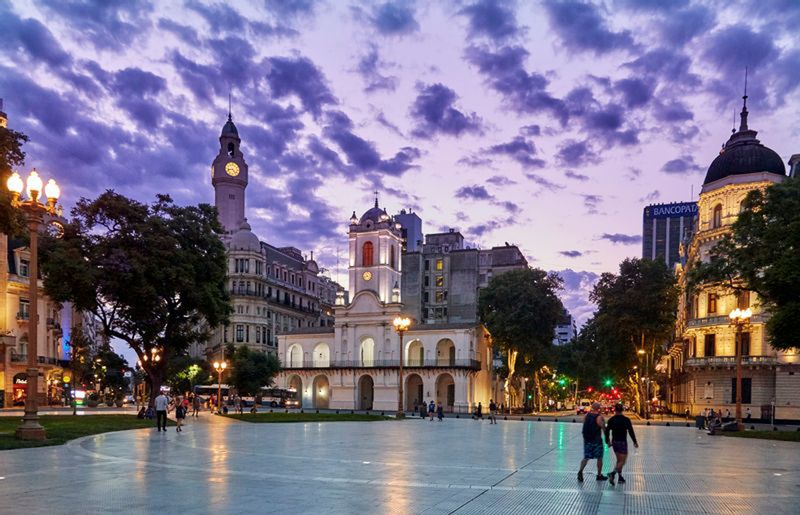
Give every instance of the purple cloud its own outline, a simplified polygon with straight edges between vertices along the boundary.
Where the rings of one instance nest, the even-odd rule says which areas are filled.
[[[608,29],[606,23],[596,6],[578,1],[568,0],[567,1],[546,3],[545,8],[549,16],[551,27],[560,36],[566,47],[574,51],[590,51],[596,54],[602,54],[621,49],[631,49],[634,45],[633,39],[629,31],[615,32]]]
[[[502,41],[516,35],[519,31],[514,13],[509,8],[509,3],[495,0],[479,0],[459,10],[459,14],[467,16],[469,23],[469,33],[472,38],[484,36],[496,41]]]
[[[407,2],[397,1],[393,2],[387,2],[376,7],[373,12],[372,18],[372,22],[377,30],[381,33],[387,35],[405,35],[417,31],[419,26],[414,16],[414,12],[411,4]]]
[[[642,235],[628,235],[620,233],[603,233],[599,238],[612,242],[613,244],[632,245],[641,243],[642,239]]]
[[[458,198],[480,200],[490,200],[494,197],[482,186],[476,185],[474,186],[466,186],[459,188],[456,192],[455,196]]]
[[[661,169],[662,172],[670,174],[688,174],[702,171],[702,167],[694,162],[694,158],[690,155],[685,157],[677,158],[669,161],[664,164]]]
[[[334,105],[338,102],[328,87],[327,82],[321,71],[308,58],[302,57],[291,58],[281,57],[272,57],[267,60],[270,66],[266,78],[273,96],[277,98],[282,98],[293,95],[299,99],[305,110],[309,112],[316,117],[320,115],[323,107],[327,105]]]
[[[358,63],[356,70],[361,75],[365,83],[364,91],[371,92],[382,90],[394,91],[397,86],[398,78],[394,76],[389,76],[381,74],[381,69],[384,65],[380,58],[377,46],[373,44],[369,46],[367,53],[362,56]]]
[[[559,254],[565,257],[571,258],[575,258],[583,256],[583,252],[576,250],[567,250],[565,251],[560,251]]]
[[[453,90],[440,83],[428,85],[418,84],[417,89],[419,93],[410,109],[410,114],[417,124],[412,134],[421,138],[432,138],[439,134],[458,136],[468,133],[482,133],[482,120],[474,113],[465,113],[454,107],[457,96]]]

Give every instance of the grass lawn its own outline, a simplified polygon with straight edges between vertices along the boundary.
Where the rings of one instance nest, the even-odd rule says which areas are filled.
[[[283,412],[279,413],[233,414],[228,414],[227,417],[242,421],[258,423],[282,423],[305,422],[324,422],[347,421],[380,421],[393,419],[393,417],[383,416],[378,415],[354,414],[316,413],[300,413],[292,412],[288,413]]]
[[[52,445],[60,445],[70,440],[89,435],[122,430],[142,428],[152,428],[155,424],[155,420],[138,419],[135,415],[84,415],[80,416],[62,415],[40,416],[40,422],[46,429],[47,441],[41,442],[18,440],[15,436],[15,431],[21,422],[21,417],[11,416],[0,417],[0,450],[47,446]],[[168,425],[174,425],[174,421],[168,420]]]
[[[743,431],[741,432],[722,432],[721,435],[732,437],[749,438],[787,441],[800,442],[800,431]]]

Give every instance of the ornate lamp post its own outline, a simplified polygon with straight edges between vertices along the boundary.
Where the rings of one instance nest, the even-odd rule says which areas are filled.
[[[60,189],[54,180],[50,179],[45,187],[35,168],[29,175],[24,183],[18,172],[14,172],[7,181],[7,188],[12,194],[12,205],[20,209],[25,213],[29,231],[30,244],[29,285],[29,336],[27,381],[25,411],[22,424],[16,430],[17,438],[28,440],[44,440],[46,436],[44,428],[39,423],[37,398],[39,369],[38,364],[38,231],[45,214],[57,214],[56,206],[60,193]],[[26,186],[27,200],[22,200],[23,186]],[[46,204],[40,203],[43,191],[47,200]]]
[[[649,419],[649,361],[646,356],[646,352],[643,348],[636,351],[640,360],[645,358],[646,362],[646,375],[643,379],[645,382],[645,401],[643,406],[643,410],[645,417],[645,419]]]
[[[404,418],[403,399],[403,360],[404,356],[403,339],[404,334],[409,328],[411,324],[411,320],[407,317],[396,317],[393,321],[393,325],[399,336],[400,346],[400,352],[398,394],[398,408],[396,418],[400,419]]]
[[[735,414],[737,426],[737,430],[741,431],[745,428],[742,423],[742,371],[741,362],[742,358],[741,339],[742,329],[749,323],[752,313],[749,308],[742,310],[736,307],[729,315],[731,323],[736,329],[735,345],[736,365],[736,405]]]
[[[227,363],[224,361],[220,362],[214,362],[213,366],[215,370],[218,374],[218,389],[217,410],[218,414],[221,413],[221,387],[222,375],[224,371],[225,371],[227,367]]]

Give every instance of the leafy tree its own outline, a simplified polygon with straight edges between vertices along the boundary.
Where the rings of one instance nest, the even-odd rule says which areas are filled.
[[[214,207],[206,205],[177,207],[168,196],[160,195],[152,205],[142,204],[109,190],[95,200],[81,199],[72,211],[72,217],[61,239],[44,238],[42,249],[42,267],[46,292],[53,299],[60,302],[71,301],[76,308],[94,315],[101,325],[105,336],[125,341],[138,356],[153,391],[158,391],[163,383],[168,366],[175,357],[183,355],[190,344],[207,339],[208,329],[225,321],[231,310],[229,296],[225,287],[227,264],[225,248],[218,235],[222,231]]]
[[[22,222],[20,213],[11,206],[11,195],[6,186],[7,179],[11,174],[13,168],[18,167],[24,164],[26,154],[22,149],[23,144],[29,140],[28,135],[0,126],[0,232],[7,234],[22,234]]]
[[[195,385],[210,384],[214,377],[214,372],[211,366],[206,360],[193,358],[189,356],[179,356],[172,360],[168,366],[165,381],[172,389],[178,392],[184,392],[191,391]]]
[[[246,346],[240,346],[234,352],[228,378],[228,383],[233,386],[240,395],[249,396],[259,396],[261,387],[271,385],[273,378],[280,368],[280,363],[275,355],[253,350]]]
[[[679,292],[674,275],[663,261],[633,258],[624,260],[620,265],[619,274],[603,273],[589,298],[599,306],[593,318],[582,330],[579,342],[587,350],[592,350],[596,353],[590,356],[600,370],[618,379],[626,379],[631,390],[639,392],[638,374],[631,375],[630,371],[639,365],[638,350],[643,350],[645,362],[654,372],[656,361],[663,349],[663,343],[671,337],[673,333]]]
[[[772,185],[764,190],[753,190],[745,198],[742,211],[732,226],[731,232],[727,234],[713,247],[709,263],[698,263],[691,269],[689,282],[692,289],[701,284],[718,283],[735,291],[748,290],[757,293],[764,308],[770,312],[770,317],[766,325],[769,343],[777,349],[786,350],[800,347],[800,255],[800,178],[791,178],[779,184]]]
[[[506,353],[508,364],[508,374],[506,380],[506,387],[511,397],[508,404],[515,404],[519,401],[514,375],[516,371],[534,374],[534,379],[538,380],[538,369],[549,361],[555,327],[563,314],[563,305],[555,293],[562,288],[562,279],[556,273],[548,273],[538,268],[527,268],[507,272],[494,277],[488,286],[480,291],[479,306],[479,316],[491,334],[494,342]],[[522,356],[522,362],[518,364],[518,356]]]

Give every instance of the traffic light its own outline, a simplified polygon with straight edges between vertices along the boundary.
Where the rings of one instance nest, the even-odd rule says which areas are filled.
[[[612,386],[613,382],[612,379],[606,379],[604,382],[605,386],[609,387]]]
[[[593,391],[593,386],[592,388],[591,386],[587,388],[587,392],[592,393]]]
[[[566,380],[564,378],[560,378],[562,379],[559,379],[558,384],[562,386],[566,385]]]
[[[528,398],[529,400],[532,399],[532,394],[528,394]]]

